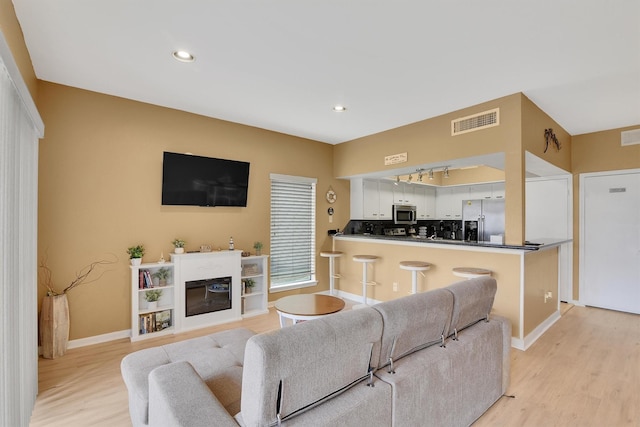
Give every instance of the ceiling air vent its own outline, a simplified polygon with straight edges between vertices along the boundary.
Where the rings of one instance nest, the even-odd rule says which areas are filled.
[[[623,146],[627,146],[640,144],[640,129],[635,130],[625,131],[621,132],[621,145]]]
[[[454,136],[491,127],[499,125],[499,108],[491,110],[460,118],[451,121],[451,135]]]

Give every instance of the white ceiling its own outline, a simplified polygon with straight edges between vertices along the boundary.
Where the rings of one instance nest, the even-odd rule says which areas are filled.
[[[154,104],[334,144],[415,122],[521,91],[573,135],[640,124],[640,0],[500,0],[496,1],[458,0],[319,0],[178,0],[13,0],[38,79]],[[196,54],[196,61],[187,65],[173,60],[171,53],[183,48]],[[349,109],[341,114],[332,111],[333,104],[343,104]]]

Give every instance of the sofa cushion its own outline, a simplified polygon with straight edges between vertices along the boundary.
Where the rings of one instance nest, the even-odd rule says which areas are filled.
[[[497,289],[497,284],[494,278],[485,276],[461,281],[448,286],[445,289],[453,294],[453,308],[450,327],[448,333],[448,337],[481,320],[487,320],[491,311]]]
[[[441,343],[449,328],[453,303],[453,293],[441,289],[408,296],[374,305],[373,308],[379,312],[383,318],[384,328],[382,336],[379,368],[388,364],[391,360],[395,361],[415,351],[432,345]]]
[[[248,339],[255,334],[244,327],[187,340],[142,350],[132,353],[124,357],[121,363],[121,371],[129,393],[129,401],[130,413],[134,425],[146,425],[148,421],[149,387],[148,377],[151,371],[160,366],[179,361],[188,361],[213,392],[222,405],[232,414],[238,413],[240,406],[242,375],[242,369],[245,345]]]
[[[365,390],[360,398],[370,402],[377,399],[379,392],[357,382],[368,376],[371,367],[378,363],[379,345],[382,329],[381,315],[371,307],[338,313],[255,336],[249,339],[246,346],[242,387],[241,422],[248,426],[262,426],[276,423],[278,406],[283,419],[289,418],[317,402],[348,389],[352,384]]]

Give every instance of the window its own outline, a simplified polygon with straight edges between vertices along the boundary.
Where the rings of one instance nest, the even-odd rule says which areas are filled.
[[[315,268],[315,219],[316,179],[311,178],[271,174],[271,236],[270,249],[271,271],[271,291],[282,291],[291,289],[316,285]]]

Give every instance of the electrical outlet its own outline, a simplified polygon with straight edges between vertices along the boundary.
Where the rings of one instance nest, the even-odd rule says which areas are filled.
[[[553,298],[553,293],[550,291],[546,291],[544,295],[544,301],[546,304],[548,300]]]
[[[393,290],[394,292],[398,292],[398,284],[397,282],[393,282]]]

